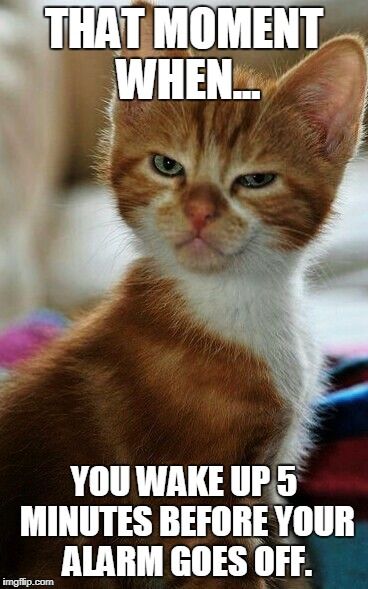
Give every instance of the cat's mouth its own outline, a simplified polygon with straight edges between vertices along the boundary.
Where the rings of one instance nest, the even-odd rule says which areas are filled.
[[[207,252],[213,252],[221,256],[227,255],[217,247],[201,236],[192,236],[176,244],[175,246],[177,250],[181,250],[184,248],[196,255],[206,255]]]
[[[178,261],[184,266],[193,271],[206,272],[211,272],[218,271],[226,267],[228,259],[225,253],[217,246],[202,236],[198,235],[194,236],[193,235],[175,244],[175,251]]]
[[[244,246],[230,252],[223,249],[219,245],[208,238],[201,235],[192,236],[183,239],[175,244],[175,251],[178,261],[185,266],[195,271],[213,272],[222,270],[228,266],[233,258],[244,251]]]
[[[247,238],[240,243],[235,244],[231,247],[229,243],[223,247],[212,239],[206,235],[198,234],[194,234],[183,236],[173,244],[176,255],[179,262],[193,270],[204,271],[216,271],[226,268],[234,259],[245,254],[251,244],[257,236],[258,232],[256,228],[248,232]]]

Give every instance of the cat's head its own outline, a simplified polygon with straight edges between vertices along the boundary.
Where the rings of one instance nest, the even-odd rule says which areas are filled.
[[[360,137],[366,87],[366,62],[362,40],[354,36],[341,36],[327,43],[277,80],[269,79],[243,68],[234,71],[234,86],[242,89],[255,87],[263,92],[260,101],[161,101],[114,101],[112,111],[111,150],[107,167],[109,179],[117,196],[120,212],[141,239],[146,251],[161,262],[199,272],[212,273],[246,266],[250,258],[266,256],[271,252],[297,251],[306,246],[320,231],[327,219],[346,164],[354,153]],[[129,57],[174,57],[173,51],[152,51],[152,15],[149,7],[143,23],[142,48]]]

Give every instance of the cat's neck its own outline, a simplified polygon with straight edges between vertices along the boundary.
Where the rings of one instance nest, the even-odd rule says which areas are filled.
[[[167,275],[174,280],[174,287],[184,300],[191,316],[210,332],[232,343],[249,346],[256,351],[262,352],[270,336],[275,346],[274,338],[283,334],[297,319],[303,292],[303,270],[299,259],[290,256],[288,262],[278,267],[270,266],[258,272],[245,269],[242,273],[197,274],[180,269],[175,274]]]

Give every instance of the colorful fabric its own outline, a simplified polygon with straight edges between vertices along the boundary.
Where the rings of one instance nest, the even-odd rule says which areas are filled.
[[[350,505],[354,507],[356,519],[356,532],[354,538],[325,538],[311,537],[309,544],[315,577],[319,581],[317,587],[324,589],[366,589],[368,585],[368,355],[354,358],[349,357],[331,358],[329,372],[331,386],[330,391],[320,403],[321,421],[316,435],[318,442],[310,463],[307,475],[302,485],[302,490],[298,500],[301,504],[340,505]]]
[[[64,316],[53,311],[47,310],[41,310],[32,314],[24,320],[8,328],[0,334],[0,378],[5,376],[8,370],[19,362],[25,360],[33,355],[40,349],[60,334],[62,330],[68,323]]]
[[[320,402],[321,421],[317,436],[318,443],[310,464],[308,475],[303,484],[303,492],[310,503],[343,504],[352,505],[358,514],[365,515],[368,511],[368,356],[358,358],[349,358],[331,359],[330,374],[331,390]]]

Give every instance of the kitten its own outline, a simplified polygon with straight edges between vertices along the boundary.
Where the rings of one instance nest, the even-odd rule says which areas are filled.
[[[246,578],[169,580],[151,585],[149,580],[59,578],[64,544],[108,544],[108,538],[19,538],[19,505],[67,505],[102,502],[99,498],[76,499],[68,466],[75,464],[221,464],[227,468],[233,464],[300,464],[308,443],[308,425],[313,416],[312,406],[319,387],[320,356],[313,345],[303,303],[303,278],[311,247],[329,218],[338,184],[359,140],[366,84],[366,62],[361,39],[345,35],[329,42],[278,80],[267,79],[246,69],[235,70],[235,86],[262,89],[262,101],[113,102],[108,144],[103,164],[104,174],[113,188],[122,218],[134,229],[143,254],[107,301],[38,359],[28,364],[2,394],[0,454],[1,572],[5,575],[57,578],[57,587],[229,587],[263,589],[276,585],[276,581],[259,579],[251,571]],[[152,56],[152,11],[147,6],[142,47],[135,55]],[[259,501],[270,504],[279,500],[270,488]],[[152,536],[148,542],[170,545],[168,541]],[[130,504],[142,502],[134,493],[125,500]],[[258,540],[243,540],[251,553]],[[220,504],[232,504],[228,489]],[[161,500],[149,499],[154,509]],[[292,579],[289,586],[295,589],[299,581]]]

